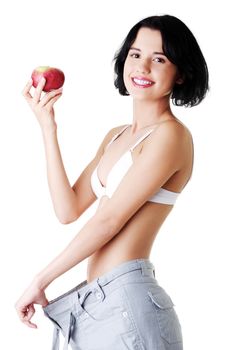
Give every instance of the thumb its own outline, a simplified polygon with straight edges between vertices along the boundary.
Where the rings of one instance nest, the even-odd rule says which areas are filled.
[[[62,93],[59,93],[59,94],[49,100],[49,101],[46,105],[47,109],[50,110],[53,106],[56,101],[62,96]]]
[[[43,299],[41,305],[43,307],[47,306],[49,303],[48,299],[46,297],[44,298]]]
[[[48,299],[47,299],[45,294],[43,294],[38,298],[38,302],[37,303],[41,305],[43,307],[47,306],[49,302]]]

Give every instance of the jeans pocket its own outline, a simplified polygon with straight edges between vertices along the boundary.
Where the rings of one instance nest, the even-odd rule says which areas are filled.
[[[161,337],[169,344],[173,344],[178,342],[182,342],[182,335],[181,326],[178,317],[174,308],[174,305],[172,300],[162,287],[158,286],[156,288],[147,292],[152,302],[155,307],[155,311]]]
[[[100,337],[100,336],[113,338],[117,334],[125,333],[134,329],[134,324],[131,313],[126,302],[123,289],[118,288],[110,294],[106,295],[103,301],[99,301],[95,303],[89,305],[87,297],[85,304],[84,302],[83,307],[87,313],[87,317],[82,320],[81,325],[83,332],[90,334],[92,334],[92,337]]]

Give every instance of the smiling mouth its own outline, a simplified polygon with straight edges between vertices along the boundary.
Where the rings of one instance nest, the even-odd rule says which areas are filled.
[[[155,84],[154,83],[154,82],[144,79],[134,78],[132,78],[132,81],[135,87],[136,86],[142,88],[147,88]]]

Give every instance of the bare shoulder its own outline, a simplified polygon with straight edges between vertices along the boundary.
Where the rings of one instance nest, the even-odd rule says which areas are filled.
[[[187,126],[182,122],[178,119],[177,118],[173,120],[172,119],[170,123],[168,123],[168,127],[172,129],[173,128],[174,128],[174,132],[178,132],[176,133],[180,136],[186,137],[192,139],[192,135],[191,132]]]
[[[192,143],[192,135],[190,131],[186,125],[178,119],[177,118],[173,120],[169,120],[163,123],[161,123],[151,135],[151,139],[153,139],[155,143],[156,143],[162,140],[169,142],[176,143],[182,146],[182,144]]]
[[[119,125],[112,128],[108,131],[104,138],[102,145],[102,151],[103,153],[107,145],[115,135],[121,131],[126,125],[129,125],[127,124],[121,124],[123,125]]]
[[[183,123],[176,119],[172,120],[169,120],[161,124],[146,138],[141,150],[141,155],[152,162],[154,158],[156,163],[162,164],[165,160],[166,163],[170,162],[175,164],[177,172],[185,169],[189,167],[190,163],[193,158],[193,144],[191,132],[189,130]]]
[[[119,132],[120,132],[123,127],[127,125],[128,124],[123,124],[125,125],[120,125],[112,128],[108,131],[106,133],[98,149],[97,150],[95,158],[95,162],[98,163],[106,148],[106,147],[113,137]]]
[[[118,126],[117,126],[110,129],[106,136],[107,141],[109,141],[127,125],[129,124],[123,124]]]

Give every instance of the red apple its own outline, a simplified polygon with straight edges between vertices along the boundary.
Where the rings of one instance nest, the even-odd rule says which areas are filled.
[[[39,66],[33,70],[31,77],[33,82],[33,86],[36,88],[41,78],[43,77],[46,79],[46,83],[43,89],[44,92],[48,92],[52,90],[57,89],[63,86],[65,78],[64,74],[60,69],[48,66]]]

